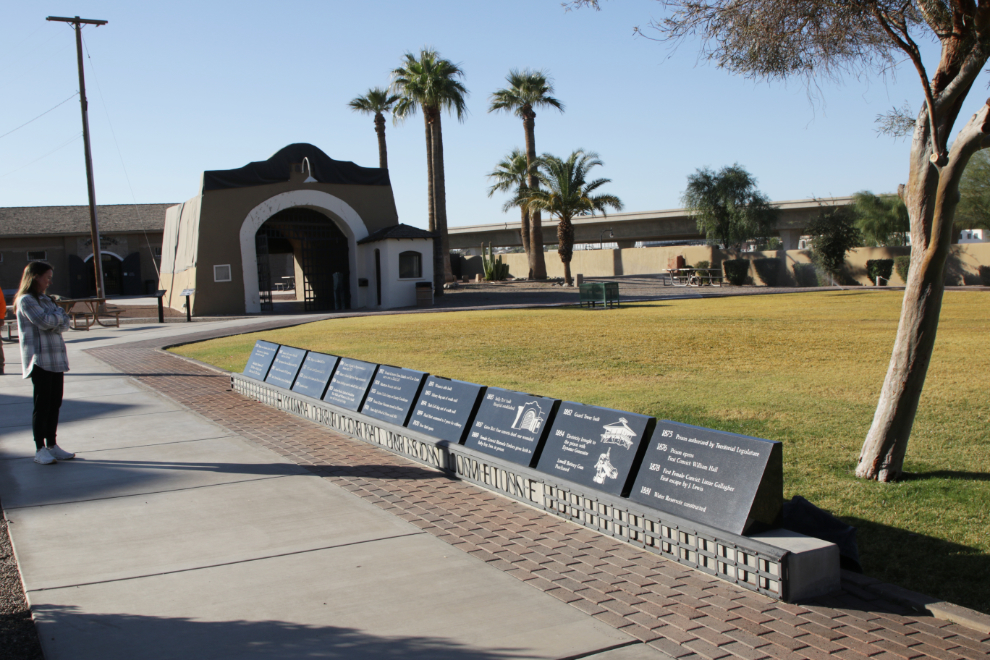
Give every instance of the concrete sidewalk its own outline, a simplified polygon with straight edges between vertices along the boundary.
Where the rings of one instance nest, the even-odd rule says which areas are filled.
[[[981,660],[990,657],[990,629],[960,626],[892,601],[886,584],[849,574],[841,592],[800,605],[777,602],[424,467],[235,394],[222,374],[156,350],[162,344],[306,320],[297,318],[165,326],[74,334],[61,443],[81,454],[75,461],[46,468],[31,463],[29,386],[16,375],[0,378],[0,491],[47,658],[184,657],[330,657],[514,658],[518,657],[673,658],[680,660],[912,660],[922,658]]]
[[[304,468],[208,420],[113,369],[80,349],[203,332],[202,323],[67,334],[71,365],[59,431],[60,444],[77,454],[77,459],[46,467],[33,463],[31,382],[20,378],[18,363],[8,362],[8,375],[0,377],[0,493],[24,583],[46,658],[352,658],[389,657],[438,658],[662,658],[662,653],[461,551]],[[270,325],[266,320],[211,325],[210,332]]]

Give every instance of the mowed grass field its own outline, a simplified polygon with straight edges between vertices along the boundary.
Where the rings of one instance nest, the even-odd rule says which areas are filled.
[[[784,443],[785,499],[799,494],[856,526],[865,572],[882,580],[990,613],[990,292],[946,292],[934,353],[906,458],[907,479],[890,485],[858,480],[853,475],[862,442],[871,422],[893,345],[901,301],[901,292],[840,291],[830,292],[683,300],[626,305],[614,310],[563,308],[380,316],[333,320],[177,347],[172,351],[236,372],[241,371],[256,340],[261,339],[337,355],[420,370],[442,376],[617,409],[779,441]]]

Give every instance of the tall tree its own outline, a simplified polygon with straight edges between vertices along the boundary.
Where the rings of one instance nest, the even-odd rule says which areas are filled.
[[[888,117],[887,128],[912,134],[909,176],[902,196],[910,216],[912,255],[896,339],[872,424],[865,440],[856,471],[858,477],[887,482],[902,475],[904,458],[936,337],[961,179],[971,156],[990,145],[990,101],[982,106],[959,130],[950,148],[948,143],[963,103],[990,57],[990,4],[984,0],[685,0],[663,0],[668,16],[651,26],[659,30],[661,39],[678,41],[697,36],[702,41],[702,55],[731,71],[759,79],[805,78],[810,84],[847,73],[860,74],[890,71],[902,61],[909,62],[917,74],[924,101],[914,118],[894,110]],[[937,40],[942,50],[930,76],[919,43]],[[598,0],[577,0],[571,4],[598,6]]]
[[[980,228],[990,230],[990,151],[979,151],[973,157],[968,164],[963,174],[960,184],[960,191],[961,197],[956,218],[956,230],[953,237],[958,237],[960,230]]]
[[[493,181],[488,191],[488,196],[492,197],[496,192],[508,192],[512,194],[512,198],[502,208],[506,212],[517,206],[521,212],[521,238],[524,251],[529,254],[530,244],[529,233],[530,213],[526,201],[530,168],[526,154],[518,148],[511,152],[497,164],[495,170],[486,176]],[[530,266],[530,277],[532,277],[532,266]]]
[[[380,168],[388,169],[385,130],[385,122],[384,113],[391,111],[392,107],[399,99],[399,95],[389,93],[387,89],[377,88],[372,88],[363,96],[356,97],[350,101],[348,105],[352,110],[366,114],[373,114],[375,129],[378,139]]]
[[[517,70],[513,69],[506,78],[508,86],[491,94],[489,112],[503,111],[512,112],[523,119],[527,162],[530,169],[529,187],[535,189],[538,185],[534,164],[536,160],[535,131],[535,108],[555,108],[563,113],[564,107],[560,101],[552,96],[554,90],[552,81],[545,71]],[[528,252],[531,279],[546,279],[546,271],[544,254],[541,215],[540,210],[534,210],[529,222],[529,243],[532,247]]]
[[[872,246],[902,246],[907,244],[907,235],[911,228],[907,209],[902,200],[896,195],[875,195],[868,191],[861,191],[854,194],[854,202],[855,224],[861,233],[865,244]]]
[[[743,243],[753,239],[768,237],[775,227],[777,212],[770,202],[769,198],[757,189],[756,180],[739,164],[724,167],[716,173],[707,168],[698,169],[695,174],[689,175],[687,187],[682,197],[682,203],[695,217],[699,231],[704,232],[710,244],[721,245],[727,249],[740,249]]]
[[[527,204],[532,211],[544,211],[558,218],[558,252],[564,267],[565,284],[572,285],[570,264],[573,253],[574,235],[572,220],[575,216],[594,215],[598,212],[605,216],[607,207],[619,211],[624,207],[619,198],[609,194],[592,194],[611,179],[602,178],[587,182],[587,174],[591,168],[603,165],[595,152],[586,153],[580,149],[573,152],[566,161],[545,153],[537,162],[537,177],[543,188],[530,188],[526,193]]]
[[[848,251],[861,244],[861,235],[855,224],[855,213],[849,206],[839,207],[823,208],[818,217],[809,224],[806,231],[812,236],[812,256],[814,263],[834,278],[839,276],[845,262],[845,256]]]
[[[466,99],[468,91],[460,80],[464,75],[459,66],[443,58],[433,49],[423,48],[418,56],[406,52],[401,66],[392,71],[392,87],[401,96],[393,111],[393,117],[399,122],[419,109],[423,111],[426,133],[428,173],[428,193],[429,229],[440,233],[443,257],[443,279],[448,282],[453,280],[451,268],[445,197],[445,183],[441,116],[443,111],[454,114],[460,122],[466,117]]]

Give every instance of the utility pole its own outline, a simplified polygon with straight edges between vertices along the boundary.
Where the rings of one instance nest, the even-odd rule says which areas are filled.
[[[83,24],[99,26],[104,25],[109,21],[92,19],[82,19],[78,16],[71,18],[50,16],[45,20],[72,24],[75,31],[83,131],[85,157],[91,225],[91,238],[93,246],[93,257],[96,287],[96,297],[105,299],[104,279],[103,275],[99,228],[96,208],[95,191],[88,119],[88,104],[85,90],[84,69],[82,49],[81,31]]]

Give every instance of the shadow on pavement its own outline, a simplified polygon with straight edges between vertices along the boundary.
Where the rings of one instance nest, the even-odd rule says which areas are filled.
[[[205,621],[179,617],[158,617],[127,614],[95,614],[82,612],[73,606],[38,605],[32,608],[46,656],[77,659],[140,658],[147,660],[158,658],[240,658],[277,659],[314,658],[337,659],[395,658],[433,660],[495,660],[530,657],[521,650],[506,648],[486,649],[470,646],[448,639],[426,636],[376,636],[357,629],[333,626],[303,625],[279,621]],[[326,596],[331,607],[340,607],[330,601],[334,595],[329,592]]]
[[[864,573],[870,577],[942,600],[990,614],[990,591],[986,587],[990,582],[990,556],[963,544],[933,537],[859,518],[843,516],[842,521],[857,527],[857,536]],[[917,556],[928,556],[930,560],[921,565],[916,562]],[[958,576],[967,576],[961,581]]]
[[[60,413],[60,422],[78,421],[96,417],[102,417],[128,409],[138,407],[131,404],[108,403],[103,401],[64,399]],[[33,407],[33,396],[0,393],[0,428],[30,426]]]

